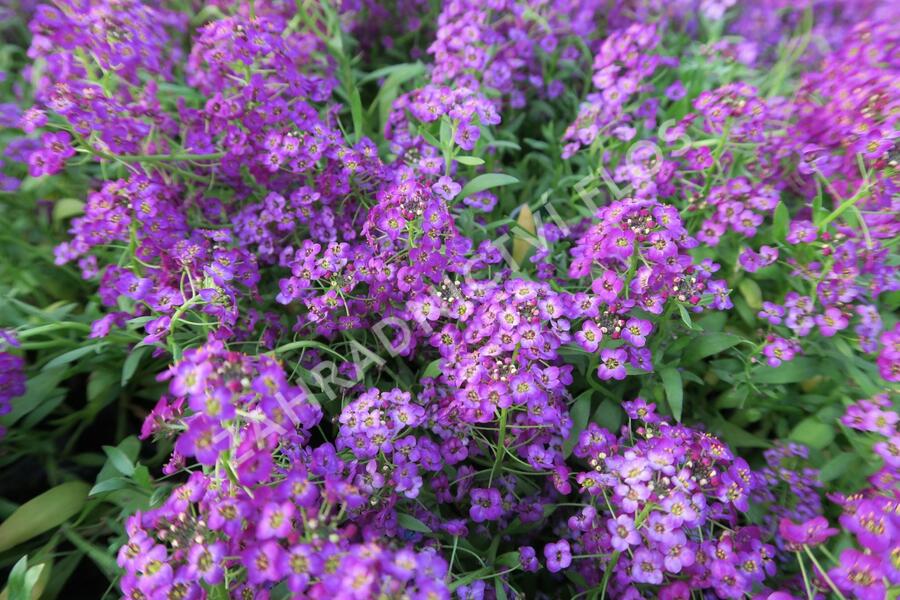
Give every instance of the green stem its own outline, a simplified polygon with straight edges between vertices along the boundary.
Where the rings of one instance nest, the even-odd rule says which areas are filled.
[[[831,589],[840,600],[847,600],[834,583],[825,569],[823,569],[814,555],[811,551],[808,545],[804,545],[804,550],[827,583]]]
[[[488,486],[490,487],[493,479],[505,455],[505,442],[507,426],[507,409],[503,408],[500,412],[499,425],[500,429],[498,439],[498,446],[494,464],[491,470]]]

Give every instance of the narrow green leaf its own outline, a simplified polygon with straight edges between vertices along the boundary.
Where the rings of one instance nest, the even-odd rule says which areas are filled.
[[[755,311],[758,311],[762,305],[762,293],[758,284],[750,278],[743,278],[738,285],[739,290],[745,299],[748,306]]]
[[[485,164],[484,160],[478,157],[472,156],[458,156],[454,159],[460,163],[467,166],[479,166]]]
[[[496,566],[512,567],[518,565],[520,562],[520,555],[519,551],[511,551],[503,554],[499,556],[494,560],[493,564]]]
[[[771,367],[764,365],[757,368],[751,373],[751,378],[755,383],[772,384],[786,384],[800,382],[823,372],[822,365],[819,361],[809,357],[798,357],[791,361],[782,364],[777,367]]]
[[[130,477],[134,472],[135,468],[133,463],[123,451],[116,447],[108,446],[102,446],[102,448],[107,455],[111,463],[115,469],[127,477]]]
[[[466,184],[457,196],[457,200],[462,199],[476,193],[497,187],[511,184],[518,183],[518,179],[509,175],[498,173],[488,173],[477,176]]]
[[[80,512],[87,498],[89,487],[86,483],[79,481],[71,481],[55,487],[35,497],[18,508],[0,527],[0,553],[58,526]]]
[[[145,355],[149,348],[148,346],[141,346],[132,350],[126,359],[123,365],[121,377],[121,384],[123,387],[130,381],[137,369],[144,355]]]
[[[8,580],[8,587],[11,598],[18,600],[25,600],[30,592],[30,590],[25,591],[26,583],[26,576],[28,569],[27,555],[21,557],[15,564],[10,572]]]
[[[354,128],[355,140],[358,141],[363,137],[364,133],[363,108],[360,94],[358,88],[354,87],[350,92],[350,100],[351,116]]]
[[[742,342],[742,338],[736,335],[727,333],[706,333],[696,338],[687,349],[683,356],[683,360],[684,364],[689,364],[718,353]]]
[[[668,367],[661,370],[660,373],[665,391],[667,400],[674,417],[677,422],[681,422],[683,403],[683,384],[681,376],[678,370],[673,367]]]
[[[93,561],[108,580],[115,581],[120,571],[115,558],[102,549],[96,546],[85,539],[74,530],[66,526],[60,529],[63,534],[77,549],[83,552]]]
[[[779,202],[774,212],[772,231],[772,235],[775,242],[784,240],[788,233],[790,220],[789,211],[783,202]]]
[[[732,447],[757,448],[767,448],[771,447],[771,443],[767,440],[751,433],[720,418],[714,422],[712,429],[719,434],[722,439]]]
[[[411,531],[423,533],[431,533],[432,531],[427,525],[418,519],[410,515],[403,513],[397,513],[397,520],[399,525],[404,528]]]
[[[591,408],[592,390],[588,390],[579,395],[575,400],[570,411],[570,415],[572,420],[572,428],[568,437],[564,443],[563,450],[564,458],[570,456],[578,440],[579,435],[586,429],[591,413]]]
[[[690,314],[687,310],[684,305],[678,303],[678,308],[680,316],[682,321],[688,328],[692,330],[697,329],[694,325]]]
[[[48,370],[58,366],[70,363],[91,353],[95,353],[106,344],[103,342],[92,344],[66,352],[50,360],[43,368],[44,370]]]
[[[95,496],[101,494],[126,488],[130,485],[130,481],[122,477],[113,477],[97,483],[96,485],[92,487],[89,493],[90,496]]]

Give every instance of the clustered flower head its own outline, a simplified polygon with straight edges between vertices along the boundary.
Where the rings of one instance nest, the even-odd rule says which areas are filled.
[[[900,326],[888,309],[900,286],[895,258],[898,35],[888,24],[825,22],[817,31],[841,42],[805,70],[794,98],[776,83],[743,81],[741,68],[769,60],[764,30],[739,44],[727,36],[699,54],[685,39],[712,26],[736,33],[773,17],[733,0],[596,2],[487,0],[307,3],[213,0],[196,23],[177,11],[136,0],[65,0],[37,8],[31,21],[34,106],[0,108],[0,122],[26,133],[6,146],[0,168],[18,168],[33,179],[81,170],[87,195],[55,257],[96,283],[101,314],[89,337],[112,344],[115,333],[138,332],[132,341],[169,365],[156,379],[168,387],[142,426],[142,439],[172,444],[159,497],[127,520],[118,559],[122,595],[132,600],[232,598],[473,598],[514,597],[538,577],[611,598],[790,598],[819,591],[876,599],[900,581],[897,476],[900,454],[897,411],[888,393],[851,405],[840,423],[870,437],[881,467],[860,494],[830,497],[844,511],[837,524],[853,538],[830,570],[816,564],[798,578],[792,556],[820,550],[838,531],[825,517],[816,454],[801,444],[780,442],[743,458],[701,424],[682,424],[683,405],[732,358],[712,363],[703,380],[668,350],[702,328],[691,321],[740,316],[715,335],[729,344],[743,331],[740,373],[724,383],[760,391],[749,375],[831,347],[874,364],[884,382],[900,382]],[[585,168],[620,193],[551,204],[552,222],[533,218],[533,160],[561,190]],[[18,351],[0,352],[0,416],[25,389],[25,360]],[[418,36],[413,62],[354,81],[357,62],[393,55]],[[793,4],[766,0],[765,10],[785,9],[777,30],[801,18]],[[694,63],[724,59],[739,53],[743,67],[716,64],[705,81]],[[506,160],[520,157],[516,192],[504,191]],[[528,225],[542,243],[524,254],[517,248]],[[814,1],[809,14],[835,14],[841,2]],[[23,180],[2,174],[0,190],[15,191]],[[545,152],[537,159],[509,136]],[[558,111],[562,128],[541,122]]]
[[[439,446],[426,438],[399,434],[413,430],[424,419],[424,409],[411,403],[409,394],[369,392],[343,410],[337,444],[311,444],[311,433],[323,413],[301,390],[289,384],[281,364],[266,356],[254,357],[225,350],[220,341],[189,350],[163,377],[169,380],[169,397],[162,399],[145,424],[144,435],[176,436],[173,456],[167,468],[173,472],[191,458],[210,469],[192,474],[161,506],[132,517],[127,526],[129,541],[119,550],[118,563],[126,571],[121,587],[128,598],[203,597],[205,585],[228,584],[229,592],[237,596],[283,581],[291,593],[315,597],[338,596],[360,598],[404,593],[417,598],[448,598],[444,580],[448,563],[432,549],[415,550],[402,544],[381,543],[375,533],[397,533],[396,513],[390,510],[398,493],[414,499],[422,482],[415,469],[435,470],[441,467]],[[390,465],[394,479],[383,476]],[[338,452],[345,448],[352,450],[348,457]]]
[[[722,598],[739,598],[775,571],[774,548],[765,542],[761,529],[743,524],[742,515],[748,508],[751,495],[762,483],[760,476],[715,437],[695,429],[673,424],[655,414],[655,405],[639,398],[624,405],[630,421],[617,436],[591,423],[580,435],[574,453],[592,469],[574,473],[575,486],[585,496],[586,506],[568,520],[569,538],[545,550],[550,571],[572,566],[591,584],[599,583],[609,570],[610,591],[616,598],[640,594],[638,586],[650,585],[660,597],[674,598],[689,597],[690,589],[708,589]],[[568,551],[570,545],[577,558],[573,559]]]
[[[793,519],[783,518],[779,528],[780,535],[789,549],[797,550],[818,546],[841,530],[852,536],[853,544],[843,549],[834,566],[827,573],[834,591],[842,592],[845,596],[870,600],[885,598],[888,587],[897,585],[900,580],[900,518],[898,514],[900,500],[897,496],[898,468],[900,464],[900,417],[886,393],[867,400],[861,400],[850,405],[841,420],[846,427],[869,435],[876,440],[873,449],[882,462],[881,468],[869,478],[871,486],[849,495],[830,494],[830,498],[841,507],[842,513],[838,520],[840,530],[831,526],[824,516],[818,515],[798,522]]]

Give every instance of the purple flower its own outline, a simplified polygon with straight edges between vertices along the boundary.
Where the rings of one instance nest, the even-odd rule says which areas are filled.
[[[554,543],[547,544],[544,548],[544,554],[546,561],[547,568],[552,574],[569,567],[572,561],[571,549],[568,541],[564,539]]]
[[[441,176],[438,180],[432,187],[433,191],[447,202],[451,201],[461,191],[461,186],[450,178],[446,176]]]
[[[609,304],[613,303],[617,298],[624,286],[623,280],[614,271],[606,271],[600,278],[593,281],[592,286],[592,290],[602,302]]]
[[[584,350],[592,353],[596,351],[603,337],[603,333],[593,320],[586,320],[582,325],[581,330],[575,334],[575,338]]]
[[[621,552],[626,551],[630,546],[634,546],[641,542],[641,537],[636,530],[634,524],[634,519],[627,515],[621,514],[616,519],[607,521],[607,528],[611,536],[610,541],[613,548]]]
[[[817,237],[817,230],[814,224],[807,220],[795,220],[791,222],[789,233],[785,239],[792,244],[807,243],[815,241]]]
[[[224,580],[224,573],[223,560],[226,550],[225,544],[221,542],[214,542],[208,545],[198,544],[192,545],[188,555],[189,572],[192,577],[201,578],[209,585],[216,585]]]
[[[527,572],[537,572],[540,567],[534,547],[529,546],[523,546],[519,548],[519,556],[521,568]]]
[[[475,523],[479,523],[489,520],[495,520],[499,519],[503,512],[501,495],[499,491],[493,488],[476,488],[471,491],[471,499],[472,503],[469,514]]]
[[[634,581],[638,583],[659,584],[663,581],[663,557],[659,552],[645,547],[641,547],[634,551],[631,574]]]
[[[852,515],[846,514],[841,517],[840,522],[847,530],[856,535],[857,539],[862,546],[877,554],[886,550],[894,540],[896,528],[892,516],[888,514],[887,507],[892,504],[885,499],[878,500],[874,499],[866,499],[859,503]]]
[[[461,124],[457,130],[453,140],[465,151],[470,151],[474,149],[481,133],[480,128],[476,126],[467,124]]]
[[[779,524],[779,533],[786,542],[799,546],[806,545],[814,546],[820,544],[839,531],[829,527],[827,519],[821,516],[817,516],[802,523],[797,524],[787,518],[782,518]]]
[[[839,331],[847,328],[849,321],[842,311],[836,307],[831,306],[826,308],[824,312],[815,317],[815,321],[819,328],[822,335],[828,337],[834,336]]]
[[[285,538],[293,530],[293,519],[295,508],[292,502],[287,501],[279,503],[269,502],[263,509],[257,524],[257,537],[262,540],[272,538]]]
[[[627,353],[622,349],[607,349],[601,350],[600,356],[600,362],[596,373],[601,380],[607,380],[611,379],[622,380],[628,375],[625,366],[627,359]]]
[[[783,307],[772,302],[764,301],[762,304],[762,309],[757,316],[773,325],[779,325],[782,321],[785,311]]]
[[[829,571],[830,576],[838,588],[855,598],[862,600],[882,600],[885,596],[885,587],[879,559],[875,556],[863,553],[853,548],[846,548],[841,553],[837,566]]]
[[[640,319],[630,318],[626,323],[621,333],[621,337],[626,341],[639,348],[646,344],[646,337],[652,330],[652,324],[648,321]]]
[[[284,551],[280,545],[273,541],[266,541],[260,545],[256,545],[249,548],[242,553],[241,562],[246,568],[248,581],[255,584],[278,581],[284,574],[285,566]]]

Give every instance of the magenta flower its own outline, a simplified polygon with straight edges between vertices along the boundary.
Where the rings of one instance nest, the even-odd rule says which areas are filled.
[[[853,548],[846,548],[841,553],[837,566],[829,571],[830,576],[838,588],[855,598],[862,600],[882,600],[885,596],[885,586],[883,580],[883,574],[878,557],[869,554],[865,554]]]
[[[266,504],[262,511],[260,518],[257,524],[257,537],[262,540],[272,538],[285,538],[294,528],[293,519],[295,508],[292,502],[286,501],[279,503],[270,502]]]
[[[821,516],[817,516],[804,522],[797,524],[787,518],[782,518],[779,524],[779,533],[786,542],[799,546],[806,545],[814,546],[823,542],[839,531],[829,527],[828,520]]]
[[[582,325],[581,330],[576,333],[574,337],[585,351],[590,352],[595,352],[603,338],[603,333],[593,320],[586,320]]]
[[[626,341],[639,348],[646,344],[646,337],[652,330],[652,324],[648,321],[640,319],[631,318],[626,323],[621,333],[621,337]]]
[[[834,336],[837,332],[847,328],[849,321],[842,311],[838,308],[833,306],[825,309],[822,314],[816,315],[815,322],[818,326],[822,335],[828,337]]]
[[[627,360],[627,353],[622,349],[602,349],[600,355],[600,362],[596,373],[601,380],[608,380],[610,379],[621,380],[625,378],[627,374],[625,365]]]

